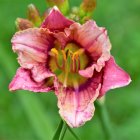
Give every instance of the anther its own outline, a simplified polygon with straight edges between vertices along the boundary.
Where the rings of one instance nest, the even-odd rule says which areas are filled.
[[[63,69],[59,66],[58,61],[58,54],[59,54],[57,50],[54,48],[52,48],[51,51],[50,55],[54,56],[55,61],[56,65],[59,69]]]
[[[58,52],[54,47],[53,49],[52,47],[51,52],[57,55],[58,57]]]
[[[76,59],[74,59],[76,58],[72,59],[73,63],[73,72],[76,72],[76,67],[77,69],[76,64]]]
[[[80,57],[78,55],[78,71],[79,71],[81,66],[80,65]]]
[[[78,56],[80,56],[84,51],[84,49],[80,49],[73,54],[73,59],[75,56],[77,60]]]
[[[62,63],[63,70],[65,68],[65,64],[67,59],[66,54],[64,50],[60,50],[62,51],[63,59],[63,65]]]
[[[73,65],[71,66],[73,66],[72,70],[74,71],[72,72],[78,72],[76,71],[80,70],[80,56],[84,51],[84,49],[79,49],[79,50],[75,52],[72,56],[72,61]]]

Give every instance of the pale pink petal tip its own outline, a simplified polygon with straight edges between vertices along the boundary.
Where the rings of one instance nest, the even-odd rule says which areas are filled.
[[[87,108],[83,111],[81,112],[82,111],[69,112],[65,112],[65,115],[64,112],[65,111],[59,110],[60,117],[61,116],[71,128],[76,128],[81,126],[85,124],[85,122],[89,121],[93,117],[95,109],[94,104],[92,103],[90,104],[89,104]]]
[[[75,22],[73,21],[68,19],[64,16],[62,14],[56,6],[54,6],[47,17],[44,21],[41,26],[43,28],[47,28],[52,31],[53,31],[57,30],[58,32],[58,30],[61,31],[68,27]]]
[[[21,67],[25,68],[30,69],[35,65],[38,63],[45,63],[47,58],[47,53],[48,49],[53,43],[53,38],[50,34],[48,30],[44,29],[35,28],[31,28],[23,31],[17,32],[13,37],[11,41],[12,43],[12,47],[13,51],[17,53],[18,55],[18,62],[20,63]]]
[[[103,86],[102,84],[101,94],[98,96],[100,97],[104,95],[108,90],[121,87],[126,86],[131,82],[131,79],[128,73],[127,73],[116,64],[114,59],[112,56],[107,63],[106,61],[106,65],[104,70],[103,83],[102,82]]]
[[[92,67],[89,67],[84,70],[79,70],[79,73],[81,76],[91,78],[93,75],[94,69],[93,71]]]
[[[17,71],[16,75],[15,76],[9,86],[9,90],[11,91],[20,90],[27,90],[35,92],[47,92],[51,90],[51,88],[49,87],[44,86],[44,83],[42,82],[38,83],[34,81],[33,80],[31,77],[31,72],[28,70],[23,68],[19,68]]]
[[[94,79],[89,85],[88,83],[88,87],[84,88],[84,89],[78,92],[77,92],[74,90],[70,89],[66,89],[66,90],[63,88],[57,83],[57,84],[59,91],[56,92],[56,94],[58,98],[58,102],[59,112],[60,116],[64,119],[69,126],[73,128],[74,127],[79,127],[83,125],[88,121],[92,119],[95,110],[93,102],[96,100],[99,95],[100,87],[101,89],[101,84],[97,84],[100,79],[101,78],[97,78],[97,79]],[[96,80],[98,79],[98,81]]]
[[[84,77],[91,78],[93,76],[94,72],[95,71],[100,72],[105,65],[105,62],[109,60],[110,56],[111,42],[110,44],[109,38],[107,34],[107,30],[105,28],[99,27],[98,27],[94,21],[89,21],[87,22],[81,26],[79,24],[79,26],[75,24],[71,25],[71,28],[73,25],[72,36],[80,45],[84,47],[86,51],[90,54],[90,56],[94,63],[91,63],[91,65],[85,69],[80,70],[79,73],[80,75]],[[73,32],[75,33],[73,36]]]

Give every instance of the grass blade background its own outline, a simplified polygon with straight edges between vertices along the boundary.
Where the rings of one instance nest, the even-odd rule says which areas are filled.
[[[44,140],[48,139],[49,140],[51,137],[53,133],[52,133],[53,131],[50,119],[49,118],[45,112],[44,108],[41,102],[37,98],[35,95],[31,94],[31,92],[23,91],[17,91],[16,94],[19,98],[28,117],[34,130],[35,131],[37,136],[40,140]],[[14,60],[10,57],[6,51],[1,48],[0,49],[0,59],[3,60],[3,57],[5,61],[1,61],[2,66],[6,69],[4,70],[8,73],[9,77],[17,67],[14,62]],[[7,62],[9,63],[4,63]]]

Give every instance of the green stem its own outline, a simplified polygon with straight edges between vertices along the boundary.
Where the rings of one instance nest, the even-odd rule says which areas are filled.
[[[108,114],[105,104],[101,103],[98,101],[96,103],[97,111],[99,118],[100,119],[103,131],[104,131],[105,137],[106,140],[113,140],[113,136],[112,129]]]
[[[55,133],[52,139],[53,140],[59,140],[60,134],[62,130],[64,124],[63,120],[61,120]]]
[[[80,140],[78,137],[68,125],[68,128],[69,130],[76,140]]]
[[[67,125],[68,124],[64,123],[63,129],[61,133],[60,138],[59,140],[63,140],[67,129]]]

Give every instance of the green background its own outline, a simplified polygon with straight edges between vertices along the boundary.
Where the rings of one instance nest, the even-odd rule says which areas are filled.
[[[0,140],[50,140],[59,122],[60,118],[58,112],[56,96],[52,93],[42,93],[42,94],[23,91],[19,91],[15,93],[10,93],[8,90],[8,85],[15,73],[18,66],[16,59],[17,55],[12,52],[10,40],[12,36],[15,32],[15,26],[14,22],[17,17],[26,17],[26,10],[28,4],[33,3],[38,7],[41,12],[45,11],[46,5],[45,0],[0,0]],[[112,53],[115,57],[118,64],[130,74],[132,79],[132,83],[126,87],[109,91],[106,95],[106,104],[110,121],[111,126],[112,124],[112,130],[117,140],[140,140],[140,0],[134,0],[133,1],[127,0],[98,0],[96,9],[93,17],[96,21],[99,26],[106,27],[112,43]],[[103,128],[102,130],[100,119],[95,111],[95,115],[92,120],[88,122],[82,127],[73,129],[78,136],[83,140],[105,140]],[[65,137],[66,140],[74,140],[68,130]],[[80,0],[70,0],[71,5],[78,5],[80,2]]]

